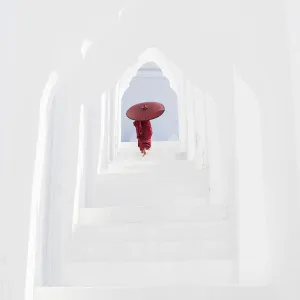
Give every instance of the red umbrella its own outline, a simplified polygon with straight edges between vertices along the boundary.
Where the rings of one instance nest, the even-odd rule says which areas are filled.
[[[164,105],[160,103],[156,102],[145,102],[134,105],[127,110],[126,115],[129,119],[137,121],[145,121],[154,119],[159,117],[164,113],[165,109]]]

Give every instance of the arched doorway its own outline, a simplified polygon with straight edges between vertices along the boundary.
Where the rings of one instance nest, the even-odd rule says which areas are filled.
[[[136,136],[132,121],[126,117],[126,112],[128,108],[137,103],[147,101],[156,101],[165,105],[166,111],[161,117],[152,121],[153,133],[153,141],[164,141],[179,140],[179,129],[178,106],[177,96],[174,90],[170,86],[169,80],[164,76],[159,66],[153,62],[147,62],[138,69],[136,76],[132,78],[129,87],[125,92],[121,100],[121,114],[122,118],[121,129],[121,142],[130,142],[136,140]]]

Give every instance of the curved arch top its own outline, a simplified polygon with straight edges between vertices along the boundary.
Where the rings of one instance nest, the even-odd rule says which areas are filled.
[[[120,91],[120,97],[124,97],[123,96],[126,90],[129,86],[132,79],[138,73],[140,69],[151,67],[152,68],[161,70],[162,74],[169,79],[171,88],[178,94],[179,90],[178,82],[182,75],[180,69],[176,67],[173,63],[169,62],[161,51],[154,47],[146,49],[137,59],[137,62],[133,65],[128,68],[124,73],[121,80]]]
[[[142,65],[139,69],[139,71],[145,69],[153,70],[158,71],[156,70],[161,70],[161,69],[158,65],[158,64],[153,61],[150,61]]]

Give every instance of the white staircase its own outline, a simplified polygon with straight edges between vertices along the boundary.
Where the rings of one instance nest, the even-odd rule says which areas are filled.
[[[155,299],[164,300],[200,300],[254,300],[265,300],[269,299],[276,300],[281,300],[280,296],[278,296],[274,290],[266,286],[249,286],[227,285],[217,285],[213,286],[193,285],[184,286],[172,285],[173,286],[153,287],[148,286],[131,288],[103,287],[91,288],[79,287],[53,287],[36,288],[35,300],[118,300],[126,299],[131,300],[151,300]]]
[[[140,299],[156,298],[161,299],[172,298],[183,299],[182,294],[186,292],[190,295],[193,288],[198,296],[211,295],[214,286],[216,295],[223,295],[215,290],[227,284],[226,292],[233,281],[233,264],[232,249],[226,206],[209,204],[209,191],[207,171],[198,169],[190,162],[183,160],[179,152],[179,145],[178,142],[154,143],[148,155],[142,158],[135,143],[123,143],[119,156],[106,173],[100,175],[91,207],[81,209],[78,223],[75,228],[72,241],[69,246],[63,277],[63,288],[37,288],[36,300],[47,300]],[[211,296],[203,299],[221,299]]]

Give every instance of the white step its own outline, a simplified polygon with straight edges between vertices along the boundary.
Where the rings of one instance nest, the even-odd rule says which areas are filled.
[[[144,261],[148,262],[163,261],[179,261],[190,260],[213,259],[227,259],[232,256],[232,250],[229,241],[224,242],[223,240],[203,240],[198,241],[198,240],[193,241],[189,240],[169,241],[130,241],[126,242],[122,241],[116,242],[102,242],[97,240],[93,243],[85,245],[79,242],[75,241],[69,245],[68,258],[71,261],[134,261],[139,262]]]
[[[91,202],[90,200],[88,205],[92,208],[121,207],[140,207],[151,206],[153,205],[158,206],[162,204],[172,206],[182,206],[183,202],[187,204],[187,206],[192,205],[203,205],[208,203],[209,196],[207,192],[206,194],[200,191],[190,191],[189,194],[184,194],[184,190],[180,191],[178,187],[177,192],[167,193],[163,191],[159,192],[152,190],[148,191],[147,195],[140,193],[135,193],[129,194],[128,190],[119,188],[115,188],[114,190],[105,189],[103,188],[101,196],[100,192],[100,188],[95,195]]]
[[[180,161],[187,162],[186,158],[186,154],[183,153],[166,150],[162,151],[157,149],[153,149],[149,150],[145,156],[142,155],[137,147],[135,149],[135,147],[132,149],[120,150],[117,154],[117,156],[115,160],[115,162],[129,161],[134,162],[146,162],[165,163],[169,163],[176,162]]]
[[[175,150],[179,150],[180,148],[180,141],[152,141],[152,149],[156,149],[160,151]],[[120,149],[123,150],[129,149],[133,149],[137,148],[137,142],[122,142],[120,145]]]
[[[44,287],[36,288],[34,300],[142,300],[185,300],[241,300],[265,300],[269,299],[276,300],[284,300],[277,295],[275,289],[267,286],[242,286],[232,285],[210,286],[198,286],[188,285],[184,286],[172,285],[174,286],[150,287],[119,288],[106,287],[98,288],[70,287]]]
[[[69,256],[71,260],[82,261],[155,261],[173,260],[178,261],[188,259],[222,259],[230,257],[231,251],[229,244],[229,230],[227,218],[227,209],[223,206],[197,205],[188,205],[182,202],[180,206],[168,206],[168,205],[137,207],[123,206],[125,207],[89,208],[81,209],[79,220],[73,235],[73,240],[69,247]]]
[[[110,223],[97,226],[92,225],[78,226],[73,235],[73,242],[84,243],[85,246],[99,244],[100,246],[107,242],[130,242],[153,241],[190,241],[213,240],[226,240],[229,234],[229,229],[228,222],[224,221],[220,222],[167,222],[129,223],[125,222],[117,223]]]
[[[99,179],[95,188],[93,198],[89,202],[92,207],[112,206],[128,204],[129,205],[149,205],[153,203],[175,202],[180,199],[201,198],[209,198],[209,193],[208,180],[204,179],[199,176],[190,176],[173,174],[167,175],[158,173],[153,175],[129,174],[112,174],[99,176]],[[199,201],[200,205],[204,201]]]
[[[111,163],[109,169],[105,173],[151,173],[156,172],[156,173],[165,171],[169,171],[169,173],[176,171],[182,174],[186,172],[190,173],[199,170],[194,163],[182,160],[161,160],[163,161],[155,160],[150,160],[150,156],[140,157],[139,155],[137,159],[131,160],[125,158],[117,160]]]
[[[182,164],[175,163],[169,164],[165,163],[161,164],[153,163],[150,164],[145,162],[138,163],[134,162],[135,163],[127,162],[123,161],[122,163],[118,163],[114,166],[112,165],[110,169],[105,173],[98,176],[99,181],[117,177],[118,179],[121,178],[135,178],[146,181],[145,179],[153,180],[158,179],[166,181],[171,181],[178,180],[184,183],[189,183],[189,180],[200,184],[202,180],[208,179],[208,170],[205,169],[199,170],[194,166],[186,163]]]
[[[97,179],[98,184],[106,185],[110,185],[110,187],[115,187],[117,183],[119,187],[130,184],[135,185],[144,183],[144,188],[147,188],[146,184],[149,183],[150,185],[155,183],[167,184],[172,184],[176,183],[187,186],[191,186],[200,184],[202,179],[207,178],[202,175],[200,171],[196,173],[178,172],[173,171],[175,170],[170,170],[167,172],[163,172],[158,170],[154,173],[137,173],[129,174],[115,173],[102,175],[98,176],[98,181]]]
[[[171,152],[154,150],[154,149],[149,150],[145,156],[142,156],[142,155],[137,147],[136,148],[124,151],[125,150],[122,150],[118,153],[115,161],[117,161],[117,162],[126,160],[127,161],[146,161],[165,162],[169,162],[178,160],[182,160],[180,154]]]
[[[151,148],[148,153],[149,153],[149,156],[145,156],[148,157],[152,156],[156,158],[161,158],[172,159],[176,158],[176,155],[180,153],[180,142],[176,141],[171,142],[167,141],[169,142],[152,142],[152,144]],[[120,148],[119,155],[123,157],[129,157],[131,158],[136,157],[140,155],[140,151],[138,147],[138,143],[136,142],[123,142],[125,143],[121,143]]]
[[[92,287],[101,286],[127,287],[146,286],[178,285],[185,284],[225,284],[232,283],[233,264],[230,260],[207,261],[203,260],[201,261],[172,262],[116,262],[110,263],[106,262],[102,263],[74,263],[66,265],[63,278],[63,284],[69,286],[88,286]]]
[[[159,205],[139,206],[121,206],[97,208],[84,208],[80,210],[79,221],[79,225],[99,225],[112,223],[129,222],[133,223],[142,222],[214,222],[226,220],[228,216],[228,211],[226,207],[222,205],[204,205],[201,203],[205,203],[205,199],[191,198],[190,199],[184,198],[177,202],[173,201],[173,205],[170,205],[170,202],[164,203],[159,203]]]

